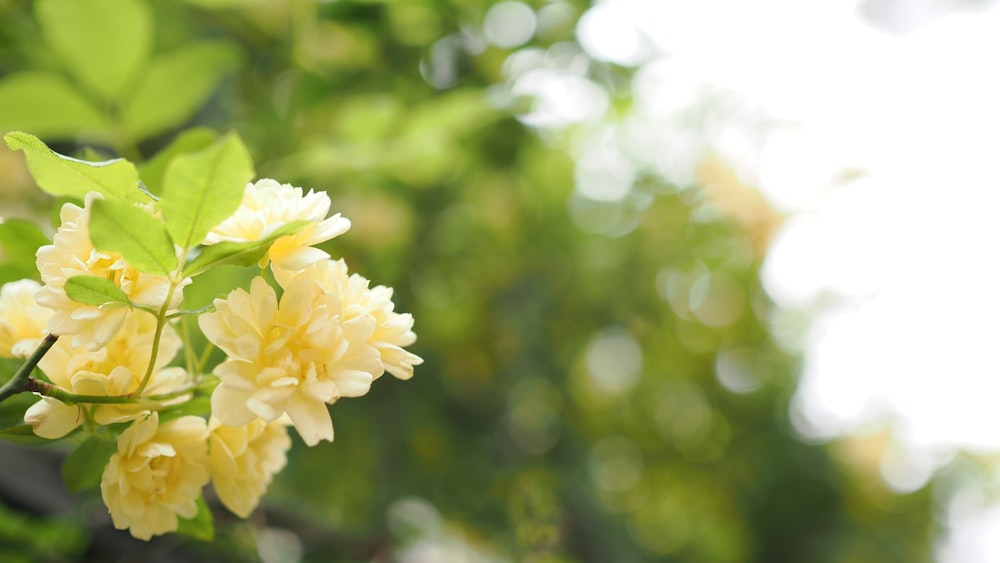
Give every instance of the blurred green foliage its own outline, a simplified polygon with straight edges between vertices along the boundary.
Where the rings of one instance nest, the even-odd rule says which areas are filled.
[[[240,131],[262,176],[328,192],[354,228],[325,247],[367,277],[395,288],[397,309],[414,313],[419,340],[412,349],[426,359],[411,382],[380,381],[366,398],[340,401],[332,409],[338,436],[332,445],[296,449],[250,522],[235,521],[217,510],[217,539],[211,544],[171,536],[143,544],[112,530],[101,505],[84,496],[68,504],[32,502],[30,493],[0,512],[0,552],[4,560],[423,561],[917,562],[930,560],[934,526],[930,493],[895,496],[864,466],[847,465],[834,449],[800,442],[787,419],[797,360],[775,344],[765,326],[772,307],[758,282],[762,235],[735,218],[712,192],[659,179],[645,182],[618,208],[574,196],[573,132],[540,136],[489,100],[509,51],[476,42],[489,3],[476,0],[367,1],[233,0],[95,2],[97,12],[82,10],[74,0],[0,0],[0,130],[28,130],[65,153],[120,154],[142,162],[143,178],[156,177],[163,160],[155,155],[191,126]],[[0,156],[2,215],[32,217],[46,226],[51,201],[29,195],[19,159]],[[0,455],[0,498],[10,500],[19,460],[34,467],[56,466],[61,450],[8,446]],[[618,88],[616,105],[627,107],[627,70],[590,60],[591,73]],[[530,46],[542,48],[574,40],[572,20],[538,32]],[[568,209],[587,222],[616,221],[630,226],[614,236],[588,234],[573,224]],[[182,136],[173,150],[205,147],[214,136],[203,130]],[[190,288],[189,307],[212,299],[210,280]],[[3,422],[15,425],[24,400],[0,408]],[[213,274],[244,279],[246,272],[233,267]],[[578,18],[588,5],[578,0],[565,5]],[[36,485],[62,491],[59,480]],[[435,64],[451,69],[443,83]]]

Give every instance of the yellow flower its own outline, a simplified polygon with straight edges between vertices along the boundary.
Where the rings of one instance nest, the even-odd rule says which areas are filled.
[[[156,322],[153,316],[141,311],[133,311],[126,316],[122,330],[102,349],[92,352],[82,347],[72,347],[68,339],[60,339],[39,362],[39,366],[53,384],[69,392],[82,395],[119,396],[131,393],[138,388],[147,368],[153,346]],[[43,398],[25,412],[25,422],[32,426],[37,435],[52,439],[62,437],[81,423],[83,419],[82,407],[90,409],[94,420],[100,424],[109,424],[133,419],[151,408],[150,402],[116,404],[68,405],[50,397]],[[177,392],[190,382],[184,369],[177,367],[164,368],[182,346],[180,338],[171,326],[167,324],[162,331],[159,351],[149,383],[142,393],[146,397]],[[189,396],[182,395],[157,404],[156,409],[185,401]]]
[[[46,333],[46,327],[52,312],[48,309],[39,306],[35,301],[34,293],[41,287],[37,281],[27,279],[6,283],[0,290],[0,357],[8,357],[27,358],[40,343]]]
[[[329,258],[328,254],[311,246],[343,234],[350,228],[350,221],[339,214],[326,218],[331,202],[326,193],[310,191],[303,196],[302,188],[280,183],[272,179],[262,179],[247,186],[240,206],[235,213],[213,229],[205,239],[204,244],[213,244],[225,241],[241,242],[261,240],[285,225],[297,220],[304,220],[313,222],[293,235],[278,238],[271,246],[266,257],[262,261],[262,267],[270,261],[274,268],[297,271],[315,262]]]
[[[341,397],[357,397],[367,393],[373,380],[382,374],[383,368],[378,351],[367,343],[375,329],[375,322],[370,316],[342,319],[339,295],[325,291],[308,275],[299,275],[286,288],[279,304],[274,291],[261,276],[254,279],[249,293],[241,289],[233,290],[226,299],[215,299],[216,312],[200,316],[199,324],[206,337],[230,356],[214,370],[221,379],[211,398],[213,415],[229,426],[241,426],[258,417],[271,422],[286,413],[307,445],[314,445],[321,440],[333,441],[333,426],[326,404],[331,404]]]
[[[123,325],[130,309],[120,304],[87,305],[70,300],[64,289],[66,280],[73,276],[86,275],[105,277],[115,282],[134,303],[154,308],[162,307],[169,291],[170,281],[167,277],[141,273],[129,265],[119,254],[101,252],[95,249],[89,238],[89,220],[91,203],[102,196],[94,192],[87,195],[84,209],[67,202],[60,211],[61,224],[54,236],[53,244],[42,246],[36,253],[38,268],[44,285],[36,294],[37,303],[54,311],[47,328],[54,334],[72,336],[73,346],[86,346],[91,350],[97,350],[110,341]],[[170,308],[179,306],[183,294],[178,288],[171,300]],[[186,285],[191,280],[185,280],[180,285]]]
[[[212,418],[209,423],[210,462],[213,486],[219,498],[226,507],[240,517],[247,518],[256,507],[271,481],[273,475],[280,471],[286,464],[286,453],[292,444],[286,429],[287,421],[282,418],[270,423],[257,419],[244,426],[235,427],[222,425],[218,419]]]
[[[348,268],[343,260],[328,260],[311,265],[303,274],[319,282],[325,291],[339,294],[342,307],[341,315],[346,321],[366,314],[375,320],[376,329],[367,342],[379,351],[385,370],[401,380],[412,378],[414,366],[423,363],[423,359],[402,348],[416,342],[416,335],[412,329],[414,321],[412,315],[396,313],[392,301],[393,289],[380,285],[369,289],[369,280],[357,274],[348,275]],[[279,282],[289,280],[285,277],[278,277]]]
[[[159,425],[158,414],[154,412],[145,417],[137,419],[118,439],[117,451],[110,459],[102,475],[101,488],[102,497],[117,529],[128,529],[134,537],[145,540],[178,529],[178,517],[193,518],[198,512],[196,502],[210,477],[207,444],[207,427],[204,419],[193,416],[184,416]]]

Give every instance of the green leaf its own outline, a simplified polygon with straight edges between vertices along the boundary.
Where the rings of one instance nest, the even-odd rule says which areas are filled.
[[[70,277],[66,282],[64,287],[68,297],[74,301],[85,304],[99,306],[106,303],[115,302],[126,304],[131,303],[122,289],[109,279],[98,276],[81,276]]]
[[[210,128],[200,127],[182,132],[166,147],[158,152],[152,159],[138,165],[139,173],[143,182],[151,193],[158,195],[162,192],[163,176],[166,168],[175,157],[181,154],[197,152],[210,146],[218,137]]]
[[[35,4],[37,18],[46,41],[63,62],[67,70],[85,86],[108,101],[117,101],[134,74],[144,66],[152,44],[153,34],[151,15],[146,3],[139,0],[38,0]]]
[[[109,127],[105,116],[80,95],[65,78],[57,74],[39,71],[31,71],[11,74],[0,80],[0,130],[29,130],[44,137],[67,138],[76,138],[81,136],[98,139],[104,138]]]
[[[161,207],[170,235],[185,251],[199,244],[211,229],[233,213],[239,205],[247,183],[254,177],[253,164],[245,147],[237,135],[230,133],[211,146],[196,153],[177,156],[167,167],[164,176]]]
[[[153,60],[144,71],[142,78],[123,108],[123,119],[126,127],[136,139],[144,138],[180,125],[190,118],[216,88],[226,74],[238,68],[240,64],[240,52],[231,45],[220,41],[197,43]]]
[[[6,263],[0,265],[0,285],[14,281],[31,278],[39,282],[39,276],[36,269],[29,270],[20,265],[14,264]]]
[[[34,434],[32,427],[26,424],[20,424],[9,427],[0,430],[0,439],[14,443],[24,445],[34,445],[47,444],[52,442],[52,440],[41,437]]]
[[[265,3],[269,0],[184,0],[188,3],[206,9],[212,9],[217,10],[239,8],[245,9],[255,7]]]
[[[127,202],[111,200],[96,200],[92,202],[89,230],[91,240],[97,250],[119,253],[132,267],[144,273],[167,275],[177,267],[177,256],[171,239],[162,223],[144,210]]]
[[[241,266],[250,266],[259,262],[267,252],[274,241],[283,236],[294,234],[310,223],[309,221],[297,220],[284,225],[269,236],[258,241],[238,242],[223,242],[203,247],[200,254],[184,267],[184,273],[185,277],[193,277],[212,267],[223,264]]]
[[[214,528],[213,517],[211,511],[203,497],[199,497],[196,502],[198,508],[198,512],[193,518],[189,519],[178,518],[178,526],[177,533],[187,535],[203,541],[210,541],[214,539]]]
[[[110,458],[116,452],[116,445],[113,441],[97,436],[91,436],[67,456],[62,466],[62,476],[69,490],[73,492],[79,492],[99,486],[102,474]]]
[[[108,197],[133,201],[148,201],[148,197],[138,190],[138,173],[134,165],[126,160],[120,158],[103,162],[88,162],[62,155],[50,150],[41,140],[31,134],[15,131],[3,136],[7,144],[12,150],[23,150],[30,170],[37,184],[47,193],[57,196],[68,196],[83,200],[89,192],[96,191]]]
[[[18,219],[9,219],[0,223],[0,246],[6,255],[8,265],[28,274],[25,277],[39,278],[36,267],[35,253],[40,246],[49,244],[49,239],[38,226],[29,221]]]

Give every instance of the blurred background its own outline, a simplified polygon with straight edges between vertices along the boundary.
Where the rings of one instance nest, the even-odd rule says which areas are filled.
[[[354,227],[323,247],[373,281],[394,287],[398,310],[414,313],[419,340],[411,349],[426,359],[412,381],[379,380],[368,396],[333,405],[337,441],[307,450],[298,443],[251,520],[233,519],[216,504],[217,539],[210,544],[174,535],[143,543],[113,529],[97,494],[69,494],[58,475],[65,448],[3,444],[0,454],[0,556],[4,561],[521,562],[1000,562],[1000,509],[996,508],[1000,417],[994,335],[1000,300],[995,254],[1000,112],[995,56],[1000,50],[1000,15],[991,0],[740,1],[606,0],[530,1],[82,0],[70,19],[66,1],[0,0],[0,129],[32,131],[60,152],[90,157],[123,155],[143,163],[143,178],[157,173],[156,153],[180,138],[194,146],[211,131],[238,130],[250,148],[260,175],[327,192]],[[36,190],[19,154],[0,149],[0,216],[33,220],[52,231],[53,202]],[[111,60],[129,72],[99,80],[82,70]],[[17,421],[30,397],[0,407],[4,427]],[[196,302],[213,298],[210,280],[188,294]],[[219,279],[246,280],[248,272],[226,270]],[[3,282],[25,274],[0,267]]]

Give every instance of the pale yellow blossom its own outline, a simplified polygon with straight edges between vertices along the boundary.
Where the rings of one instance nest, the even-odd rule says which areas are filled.
[[[129,312],[129,308],[116,302],[95,307],[70,300],[64,289],[67,279],[81,275],[98,276],[110,279],[121,288],[132,302],[159,310],[167,298],[171,284],[170,279],[164,276],[140,273],[125,261],[119,254],[102,252],[95,249],[89,238],[89,219],[92,202],[102,196],[94,192],[87,195],[84,209],[67,202],[60,210],[61,225],[54,235],[53,244],[42,246],[37,252],[37,265],[44,285],[36,294],[37,303],[54,311],[48,326],[50,333],[72,337],[73,346],[86,346],[93,351],[101,348],[120,330]],[[182,282],[171,298],[170,308],[178,307],[182,299],[181,287],[191,282],[187,279]]]
[[[49,439],[58,439],[68,434],[80,425],[84,419],[84,414],[79,405],[67,405],[56,399],[46,396],[41,396],[40,400],[27,409],[23,417],[26,424],[30,425],[36,435]]]
[[[117,451],[110,459],[102,475],[101,493],[116,528],[129,530],[134,537],[147,540],[154,536],[178,530],[178,517],[191,519],[199,512],[196,502],[210,477],[207,443],[207,426],[204,419],[194,416],[183,416],[160,425],[157,413],[153,412],[135,421],[118,439]]]
[[[234,290],[224,299],[215,299],[216,312],[201,315],[199,324],[206,337],[230,357],[214,370],[221,380],[212,396],[212,413],[226,425],[241,426],[258,417],[271,422],[286,413],[307,445],[314,445],[321,440],[333,441],[333,426],[327,406],[342,397],[357,397],[367,393],[373,380],[384,372],[378,351],[367,342],[375,330],[375,319],[366,315],[344,320],[341,314],[340,295],[324,290],[315,280],[306,275],[299,275],[286,288],[279,304],[274,291],[261,276],[254,279],[249,293],[241,289]]]
[[[34,294],[41,287],[38,282],[29,279],[6,283],[0,290],[0,357],[28,358],[47,333],[46,327],[53,311],[37,305]]]
[[[349,320],[365,314],[374,318],[376,329],[367,342],[379,351],[385,370],[396,377],[405,380],[412,377],[414,366],[423,363],[423,359],[402,347],[415,343],[416,335],[412,329],[414,321],[412,315],[394,312],[393,289],[380,285],[369,289],[369,280],[357,274],[348,275],[348,268],[343,260],[329,260],[313,264],[302,273],[321,284],[325,291],[339,294],[342,307],[342,319]],[[279,282],[290,278],[279,277]]]
[[[218,419],[212,418],[209,423],[210,461],[213,487],[222,503],[235,514],[246,519],[256,507],[275,474],[286,465],[286,453],[292,445],[286,428],[288,420],[281,418],[269,423],[257,418],[246,425],[237,427],[222,425]]]
[[[122,396],[133,392],[138,388],[146,371],[152,351],[156,322],[153,316],[141,311],[133,311],[126,316],[122,330],[101,349],[92,352],[82,347],[73,347],[68,339],[60,339],[39,362],[39,367],[54,385],[74,394],[104,396]],[[30,407],[25,414],[25,421],[32,426],[37,435],[52,439],[62,437],[83,421],[82,408],[89,409],[94,420],[100,424],[108,424],[130,420],[153,408],[161,408],[187,400],[190,396],[182,395],[154,404],[142,398],[182,391],[189,382],[188,374],[181,367],[165,367],[181,347],[181,340],[171,325],[165,325],[162,332],[159,351],[149,383],[139,398],[140,403],[68,405],[47,396]]]
[[[303,220],[311,222],[296,233],[278,238],[270,247],[267,255],[262,261],[262,266],[270,261],[274,269],[298,271],[315,262],[329,258],[329,254],[312,246],[342,234],[350,228],[350,221],[339,214],[326,218],[332,204],[327,193],[310,191],[304,195],[302,188],[280,183],[272,179],[262,179],[246,187],[241,204],[234,214],[212,229],[203,244],[213,244],[225,241],[239,242],[256,241],[267,237],[282,227],[294,221]]]

